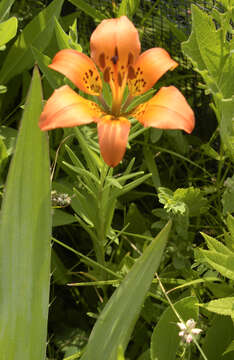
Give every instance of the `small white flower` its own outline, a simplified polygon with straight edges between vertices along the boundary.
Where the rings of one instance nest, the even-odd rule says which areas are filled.
[[[193,339],[193,335],[198,335],[202,330],[198,328],[195,328],[196,323],[193,319],[189,319],[185,324],[181,322],[178,322],[177,324],[181,331],[179,332],[179,336],[182,337],[182,340],[187,343],[191,343]]]

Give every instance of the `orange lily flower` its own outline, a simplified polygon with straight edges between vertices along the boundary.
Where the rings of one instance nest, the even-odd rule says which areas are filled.
[[[125,154],[130,128],[129,118],[135,117],[145,128],[149,126],[164,129],[181,129],[189,133],[193,130],[195,121],[193,112],[181,92],[173,86],[163,87],[148,101],[139,105],[130,112],[125,111],[133,98],[144,93],[150,89],[164,73],[179,66],[163,48],[152,48],[140,54],[140,43],[138,33],[133,24],[125,15],[119,18],[104,20],[100,23],[92,34],[90,41],[91,53],[91,58],[75,50],[65,49],[58,52],[49,67],[63,74],[75,84],[79,89],[88,94],[97,96],[104,107],[99,106],[96,102],[88,100],[82,97],[66,85],[56,90],[48,100],[40,117],[39,125],[42,131],[63,127],[72,127],[93,122],[97,122],[98,135],[101,154],[104,160],[109,166],[114,167],[119,164]],[[106,105],[102,96],[102,77],[108,83],[112,93],[112,104],[110,110]],[[127,85],[129,93],[127,101],[123,105],[123,96]],[[101,79],[97,66],[102,74]]]

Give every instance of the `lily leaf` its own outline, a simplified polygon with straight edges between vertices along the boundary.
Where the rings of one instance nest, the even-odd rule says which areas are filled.
[[[46,134],[40,131],[38,124],[39,117],[42,109],[42,95],[39,72],[37,68],[35,68],[31,85],[25,106],[14,155],[8,175],[5,194],[2,206],[0,222],[0,270],[1,274],[0,281],[1,300],[0,305],[1,328],[0,337],[1,360],[41,360],[45,358],[47,331],[47,319],[49,300],[50,263],[51,212],[50,199],[50,174],[48,144]]]
[[[169,222],[152,242],[144,252],[142,256],[138,259],[121,284],[116,290],[106,305],[99,317],[93,329],[85,352],[81,360],[93,359],[95,353],[95,360],[117,360],[118,348],[122,347],[125,350],[129,340],[136,321],[138,317],[145,297],[153,279],[154,273],[157,269],[160,263],[161,257],[168,238],[171,227],[171,222]]]

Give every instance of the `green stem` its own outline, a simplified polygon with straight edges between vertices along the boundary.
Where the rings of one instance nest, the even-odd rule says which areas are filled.
[[[177,311],[174,305],[171,301],[157,273],[156,272],[156,277],[158,281],[162,291],[168,302],[171,307],[171,308],[178,319],[178,320],[186,326],[186,325],[181,317]],[[193,334],[191,333],[193,340],[193,341],[197,347],[200,352],[200,353],[204,360],[208,360],[206,356],[200,346]]]

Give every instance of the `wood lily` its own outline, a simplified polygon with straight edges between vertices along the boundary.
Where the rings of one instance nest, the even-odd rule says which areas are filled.
[[[79,89],[88,94],[98,96],[103,106],[99,106],[96,102],[88,100],[79,95],[67,85],[56,90],[48,100],[40,117],[39,125],[42,131],[63,127],[72,127],[93,122],[97,122],[98,136],[101,154],[104,160],[109,166],[114,167],[119,164],[125,153],[131,124],[129,118],[136,118],[145,128],[150,126],[163,129],[181,129],[189,133],[193,130],[195,121],[193,112],[181,92],[173,86],[163,87],[148,101],[139,105],[130,112],[126,112],[127,106],[135,96],[139,96],[149,90],[166,71],[173,70],[178,65],[163,48],[152,48],[140,54],[140,43],[138,33],[133,24],[125,15],[119,18],[104,20],[100,23],[92,34],[90,41],[91,53],[91,58],[75,50],[65,49],[58,52],[49,67],[63,74],[75,84]],[[109,84],[112,94],[112,105],[110,110],[106,105],[102,96],[102,79]],[[129,93],[127,103],[123,104],[124,92],[127,85]],[[102,73],[102,78],[98,70]]]

